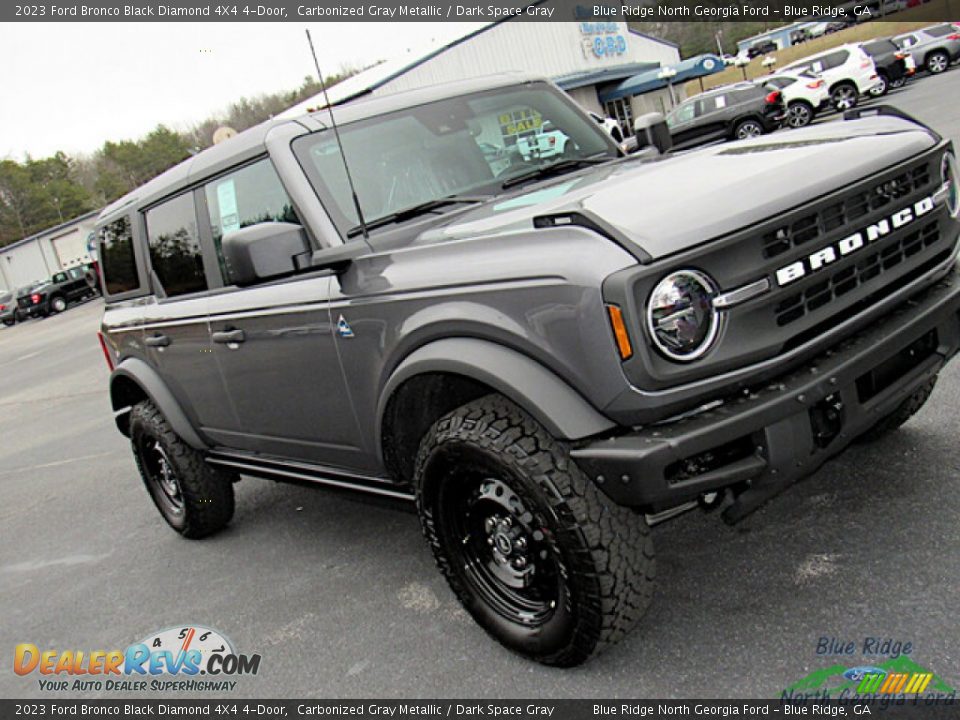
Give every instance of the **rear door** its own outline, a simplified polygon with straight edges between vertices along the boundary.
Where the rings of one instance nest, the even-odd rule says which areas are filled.
[[[196,212],[194,191],[188,191],[151,206],[141,217],[146,235],[154,296],[143,307],[144,343],[149,359],[194,425],[202,429],[234,422],[230,405],[223,403],[224,390],[212,351],[207,316],[208,274],[216,263],[201,242]]]

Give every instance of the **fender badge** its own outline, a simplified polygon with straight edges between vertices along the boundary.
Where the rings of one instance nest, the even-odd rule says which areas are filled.
[[[351,327],[342,314],[339,317],[337,324],[337,331],[341,338],[352,338],[355,336]]]

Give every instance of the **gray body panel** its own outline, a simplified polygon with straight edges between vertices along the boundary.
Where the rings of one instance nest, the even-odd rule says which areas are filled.
[[[150,205],[252,159],[268,155],[308,232],[316,267],[290,277],[243,288],[212,283],[210,290],[171,300],[158,298],[150,275],[135,299],[108,300],[102,330],[118,366],[112,381],[114,410],[123,411],[137,395],[127,382],[139,383],[191,446],[317,464],[371,477],[386,476],[383,429],[385,407],[398,388],[424,372],[458,375],[509,396],[559,438],[576,441],[621,428],[637,409],[666,417],[677,409],[667,391],[646,394],[626,378],[604,307],[604,280],[644,263],[657,270],[658,262],[795,208],[934,147],[936,139],[922,127],[899,118],[879,117],[813,127],[776,137],[744,141],[647,162],[625,158],[510,191],[482,204],[428,216],[372,234],[369,247],[358,238],[347,247],[308,183],[289,145],[295,136],[324,130],[324,114],[292,120],[276,120],[197,156],[105,209],[100,224],[125,216],[133,218],[138,268],[145,267],[143,230],[137,218]],[[343,124],[451,94],[436,88],[336,109]],[[611,232],[573,225],[545,228],[534,225],[540,215],[574,212],[601,219]],[[319,267],[325,255],[357,249],[337,271]],[[466,83],[460,93],[517,83],[515,77]],[[643,330],[632,326],[637,353],[649,352]],[[226,332],[239,333],[237,342],[221,340]]]

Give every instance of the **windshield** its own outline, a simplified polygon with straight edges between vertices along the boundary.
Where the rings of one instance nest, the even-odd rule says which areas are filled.
[[[448,198],[486,196],[503,192],[503,182],[555,163],[617,156],[617,148],[602,130],[572,106],[571,102],[544,82],[454,97],[339,126],[341,139],[364,218],[368,224],[424,204]],[[348,235],[359,222],[344,170],[342,157],[332,131],[321,131],[296,140],[293,147],[313,187],[343,235]]]

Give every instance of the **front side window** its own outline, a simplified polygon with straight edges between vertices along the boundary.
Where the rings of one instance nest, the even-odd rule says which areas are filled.
[[[196,218],[192,193],[179,196],[147,211],[146,216],[147,235],[152,268],[168,297],[201,291],[207,288],[203,265],[201,245],[198,238]]]
[[[695,103],[689,102],[690,103],[685,103],[676,108],[667,118],[667,124],[671,126],[692,120],[695,113]]]
[[[284,222],[300,224],[292,203],[269,159],[263,159],[210,182],[204,188],[212,235],[217,252],[225,282],[229,282],[225,268],[222,253],[222,239],[225,234],[253,225],[266,222]]]
[[[132,227],[129,217],[123,216],[99,229],[99,257],[107,294],[116,295],[136,290],[140,287],[133,245]]]
[[[539,168],[568,160],[614,158],[618,151],[604,131],[546,84],[533,84],[460,96],[408,108],[340,126],[340,134],[365,221],[371,223],[428,202],[456,196],[494,195],[502,191],[503,182]],[[347,238],[359,236],[358,219],[344,171],[343,156],[332,131],[321,131],[294,141],[294,150],[331,217]]]

